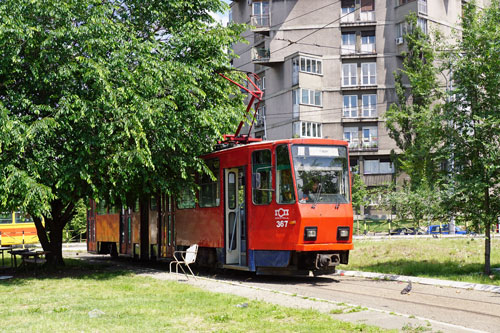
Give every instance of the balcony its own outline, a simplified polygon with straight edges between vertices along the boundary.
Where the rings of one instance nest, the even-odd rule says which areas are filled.
[[[341,57],[344,58],[365,58],[376,57],[377,53],[375,48],[375,44],[362,44],[360,49],[356,49],[353,45],[342,45],[341,50]]]
[[[376,23],[375,11],[360,11],[362,12],[357,11],[349,13],[342,11],[341,16],[340,25],[349,27],[356,26],[360,26],[375,25]]]
[[[255,27],[254,31],[255,30],[262,30],[266,31],[269,30],[270,26],[270,16],[268,15],[252,15],[251,18],[251,25]]]
[[[253,48],[252,51],[252,61],[255,62],[260,62],[264,63],[269,61],[270,59],[270,50],[267,48]]]

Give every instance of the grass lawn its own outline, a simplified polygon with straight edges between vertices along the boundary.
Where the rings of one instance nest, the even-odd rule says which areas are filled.
[[[156,280],[152,278],[139,277],[127,272],[111,270],[101,266],[91,265],[74,260],[66,259],[67,265],[63,271],[50,273],[41,271],[37,279],[28,276],[7,280],[0,280],[0,313],[1,331],[6,332],[137,332],[182,332],[186,331],[257,332],[347,332],[358,331],[377,332],[381,329],[363,324],[353,324],[336,320],[329,315],[310,310],[297,310],[225,294],[210,293],[182,283]],[[235,306],[244,302],[248,303],[248,308]]]
[[[478,238],[462,238],[458,239],[434,238],[406,238],[408,239],[364,240],[354,240],[355,249],[350,252],[349,264],[345,269],[425,277],[488,284],[500,285],[500,276],[496,275],[492,277],[482,275],[484,264],[484,239]],[[492,239],[491,252],[491,267],[500,267],[500,239]]]

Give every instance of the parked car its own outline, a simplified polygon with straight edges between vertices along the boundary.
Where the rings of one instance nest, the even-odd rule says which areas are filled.
[[[425,233],[425,230],[420,229],[422,228],[408,227],[400,227],[402,228],[397,228],[390,231],[390,235],[414,235],[416,234],[421,235]]]
[[[450,232],[448,223],[443,225],[442,226],[439,225],[432,225],[428,227],[428,229],[427,233],[430,234],[449,234]],[[458,226],[455,226],[455,234],[467,234],[467,232],[468,231],[464,230]],[[440,226],[441,227],[441,231],[440,228]]]

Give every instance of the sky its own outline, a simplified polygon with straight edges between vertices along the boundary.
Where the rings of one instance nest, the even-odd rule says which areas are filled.
[[[222,24],[226,25],[228,21],[228,12],[224,13],[214,13],[212,14],[214,18],[218,21],[224,23]],[[232,0],[224,0],[224,3],[225,1],[228,5],[231,1]]]

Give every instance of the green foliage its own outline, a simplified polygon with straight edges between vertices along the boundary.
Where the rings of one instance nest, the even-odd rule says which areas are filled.
[[[0,46],[2,53],[0,61],[0,204],[5,210],[19,209],[29,212],[41,228],[40,217],[44,217],[49,234],[39,234],[42,245],[53,253],[60,253],[60,246],[50,248],[51,242],[60,243],[63,226],[75,216],[77,201],[91,197],[120,203],[159,190],[172,193],[181,188],[193,186],[192,171],[203,171],[203,162],[197,157],[210,150],[223,133],[233,131],[244,110],[242,99],[238,89],[216,74],[227,70],[232,54],[228,51],[244,28],[235,24],[225,27],[213,21],[210,13],[228,8],[221,0],[170,1],[146,0],[99,1],[95,0],[46,1],[8,0],[0,2]]]
[[[465,4],[461,35],[457,43],[446,54],[449,68],[452,72],[452,77],[454,88],[452,92],[453,96],[443,109],[441,125],[443,125],[442,135],[444,142],[441,151],[445,157],[453,161],[449,184],[449,208],[458,211],[477,225],[484,225],[486,231],[485,264],[485,274],[490,272],[490,227],[500,214],[500,152],[500,97],[498,89],[500,82],[500,31],[499,27],[500,17],[499,2],[495,0],[486,8],[478,9],[474,0]]]
[[[393,274],[426,277],[467,282],[500,285],[500,280],[497,274],[493,279],[486,275],[481,274],[481,260],[484,250],[483,241],[474,241],[474,238],[462,238],[458,239],[442,238],[411,238],[404,239],[394,239],[383,241],[364,240],[356,242],[355,246],[357,250],[351,252],[348,269]],[[492,265],[500,268],[500,253],[495,253],[492,257]],[[492,244],[496,247],[500,246],[500,239],[494,239]]]
[[[390,137],[394,139],[397,145],[402,151],[398,157],[400,169],[409,175],[412,189],[426,180],[432,187],[437,177],[437,170],[434,152],[439,143],[435,138],[438,129],[437,114],[431,104],[442,96],[437,79],[437,70],[434,64],[435,58],[435,52],[429,36],[423,32],[417,24],[417,18],[415,14],[409,14],[406,19],[410,30],[404,37],[408,50],[402,53],[403,59],[403,68],[398,72],[394,73],[397,98],[397,103],[391,105],[385,115]]]
[[[79,240],[81,235],[86,232],[86,228],[87,220],[86,222],[87,207],[83,200],[79,200],[75,208],[76,212],[72,220],[68,222],[64,228],[65,236],[66,237],[65,241],[74,241]]]
[[[442,206],[442,193],[436,188],[432,189],[425,182],[412,189],[409,183],[405,183],[401,186],[388,185],[374,189],[372,195],[379,197],[378,208],[394,212],[395,216],[394,222],[398,224],[407,224],[411,221],[415,227],[419,227],[427,221],[431,221],[444,218]]]
[[[367,206],[370,202],[369,200],[370,194],[365,183],[364,182],[361,176],[355,169],[352,173],[352,201],[353,207],[357,214],[359,214],[361,206]]]

